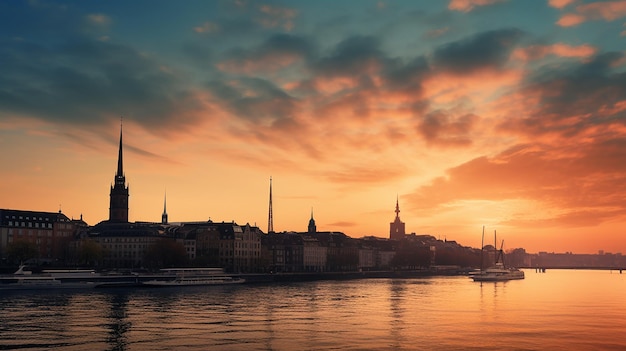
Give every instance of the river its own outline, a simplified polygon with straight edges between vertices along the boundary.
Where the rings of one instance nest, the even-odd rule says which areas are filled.
[[[548,270],[545,274],[526,269],[526,280],[492,283],[477,283],[464,276],[399,279],[372,279],[240,285],[215,287],[108,289],[101,290],[17,292],[0,291],[0,349],[43,350],[260,350],[535,350],[561,349],[596,350],[626,350],[626,275],[616,271],[584,270]]]

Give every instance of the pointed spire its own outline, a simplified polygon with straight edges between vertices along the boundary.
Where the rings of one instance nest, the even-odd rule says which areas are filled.
[[[116,177],[123,177],[123,162],[122,133],[122,116],[120,119],[120,136],[119,147],[118,164]]]
[[[269,204],[268,223],[268,234],[274,232],[273,223],[272,201],[272,178],[270,175],[270,180],[269,199]]]
[[[166,206],[166,192],[165,190],[164,199],[164,207],[163,214],[166,215],[167,215]]]
[[[166,208],[166,193],[165,191],[164,200],[164,208],[162,216],[162,224],[168,224],[168,216]]]
[[[395,208],[396,215],[396,219],[397,217],[399,220],[399,215],[400,211],[399,206],[399,199],[397,194],[396,210]]]
[[[315,234],[317,230],[316,231],[316,226],[315,221],[313,217],[313,208],[311,208],[311,217],[309,221],[308,228],[308,233],[311,234]]]

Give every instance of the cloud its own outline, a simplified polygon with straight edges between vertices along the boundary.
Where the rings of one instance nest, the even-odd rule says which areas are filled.
[[[560,57],[573,58],[587,58],[597,54],[597,49],[591,45],[585,44],[577,46],[573,46],[563,43],[554,43],[556,44],[544,45],[535,45],[523,48],[517,48],[512,53],[512,58],[524,61],[536,60],[541,59],[549,55]]]
[[[449,32],[450,28],[451,27],[445,27],[441,28],[438,28],[429,30],[425,35],[426,38],[437,38],[442,36]]]
[[[575,2],[577,0],[548,0],[549,6],[556,8],[561,9]]]
[[[230,73],[253,74],[266,74],[268,71],[273,72],[285,68],[295,63],[310,60],[314,54],[316,49],[314,43],[307,38],[284,34],[276,34],[271,36],[258,47],[251,49],[235,49],[226,54],[226,57],[216,65],[221,70]]]
[[[584,22],[592,20],[597,20],[612,21],[626,16],[626,1],[622,0],[617,1],[611,1],[597,2],[580,5],[575,8],[576,13],[568,13],[563,15],[557,22],[558,25],[565,27],[576,26]]]
[[[614,67],[624,59],[624,53],[604,53],[582,63],[573,63],[557,70],[552,66],[534,73],[534,77],[530,78],[528,84],[520,93],[528,97],[533,97],[534,101],[520,118],[512,118],[501,123],[501,128],[508,131],[536,137],[544,135],[576,136],[592,128],[603,128],[623,120],[623,102],[626,95],[626,76]]]
[[[497,67],[502,67],[507,61],[510,53],[521,39],[525,33],[517,29],[503,29],[480,33],[462,40],[444,45],[435,50],[433,57],[433,62],[438,68],[458,73],[468,72],[485,68]]]
[[[257,20],[261,25],[266,28],[270,28],[281,27],[287,31],[291,31],[295,26],[293,20],[297,17],[298,13],[296,10],[290,8],[275,6],[265,4],[258,7],[259,14]]]
[[[214,102],[238,117],[246,120],[261,121],[265,124],[273,125],[280,120],[290,119],[295,113],[298,103],[296,99],[290,96],[281,89],[269,81],[257,78],[243,78],[239,79],[234,79],[226,82],[218,81],[209,82],[207,86],[215,101]]]
[[[59,122],[85,124],[98,123],[114,116],[124,115],[147,126],[167,128],[168,124],[175,123],[182,128],[196,120],[193,111],[201,107],[201,102],[196,100],[192,92],[184,88],[180,78],[164,69],[161,63],[128,47],[107,42],[79,39],[56,45],[45,46],[23,41],[5,41],[0,49],[0,55],[5,57],[4,68],[0,74],[0,103],[2,115],[13,114],[32,116]]]
[[[472,114],[467,114],[459,116],[455,116],[443,111],[433,111],[425,116],[418,124],[418,129],[428,143],[443,146],[465,146],[471,144],[471,135],[472,129],[475,125],[479,117]]]
[[[212,34],[219,33],[221,28],[220,28],[219,24],[218,24],[214,22],[209,21],[205,22],[201,25],[193,28],[194,32],[199,33],[205,33]]]
[[[471,12],[474,8],[484,6],[492,5],[498,3],[504,2],[506,0],[451,0],[448,6],[448,9],[457,11],[466,12]]]
[[[604,212],[607,216],[601,220],[609,220],[623,214],[626,207],[618,194],[626,189],[626,165],[617,164],[613,161],[626,156],[625,142],[622,134],[621,138],[608,138],[604,140],[580,145],[573,153],[569,146],[554,144],[521,144],[504,151],[493,157],[479,157],[448,170],[445,177],[436,178],[428,185],[422,186],[406,197],[411,203],[410,207],[441,211],[447,206],[474,200],[503,202],[509,200],[538,201],[542,206],[553,211],[520,213],[517,217],[540,222],[552,222],[559,225],[574,226],[597,225],[598,218],[587,217],[583,220],[575,214],[586,212]]]
[[[111,23],[111,19],[106,15],[102,14],[91,14],[86,16],[87,20],[94,25],[107,26]]]

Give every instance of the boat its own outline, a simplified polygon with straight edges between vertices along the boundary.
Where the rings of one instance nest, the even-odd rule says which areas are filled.
[[[57,289],[84,289],[134,286],[139,285],[137,276],[133,275],[111,275],[99,273],[91,269],[55,269],[43,270],[39,273],[28,270],[26,265],[20,265],[17,271],[12,274],[0,276],[0,290],[34,290]]]
[[[0,276],[0,290],[25,290],[38,289],[93,288],[98,284],[92,280],[97,274],[91,270],[44,270],[38,274],[33,274],[33,272],[25,269],[27,265],[20,265],[17,271],[10,275]]]
[[[226,285],[237,284],[241,284],[245,282],[243,278],[226,275],[221,268],[171,268],[169,269],[162,269],[161,271],[163,275],[171,278],[161,279],[155,279],[144,281],[143,280],[142,285],[152,287],[196,286]]]
[[[525,275],[524,272],[516,268],[506,267],[504,263],[504,253],[503,248],[504,242],[503,240],[500,248],[495,255],[495,262],[494,266],[484,269],[482,268],[483,260],[484,226],[483,229],[483,242],[481,242],[481,267],[480,271],[471,273],[470,277],[473,281],[484,282],[491,282],[515,280],[525,279]],[[496,234],[494,230],[494,242],[496,242]],[[498,246],[494,245],[494,250]]]

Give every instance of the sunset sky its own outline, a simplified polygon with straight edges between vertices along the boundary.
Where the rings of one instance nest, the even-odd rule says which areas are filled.
[[[407,231],[456,241],[465,246],[480,247],[482,226],[505,241],[505,250],[523,246],[528,252],[626,252],[626,1],[536,0],[366,1],[53,1],[0,1],[0,208],[57,212],[95,224],[108,218],[109,193],[116,169],[121,116],[124,136],[124,169],[130,189],[130,221],[160,221],[165,193],[170,222],[209,220],[254,224],[267,231],[269,178],[273,179],[273,210],[275,231],[306,231],[312,208],[319,231],[341,231],[352,237],[388,237],[397,197]]]

